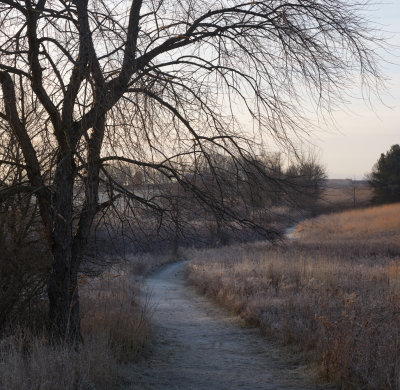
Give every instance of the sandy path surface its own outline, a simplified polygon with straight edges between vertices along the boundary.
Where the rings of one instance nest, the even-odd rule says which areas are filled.
[[[261,337],[257,329],[245,327],[241,320],[227,313],[195,292],[193,288],[186,286],[183,277],[184,261],[167,266],[148,278],[148,284],[155,309],[153,320],[156,327],[157,341],[150,359],[136,365],[133,372],[132,384],[125,389],[145,389],[168,390],[176,389],[189,390],[229,390],[286,389],[320,389],[325,387],[313,385],[302,368],[290,361],[281,349]]]

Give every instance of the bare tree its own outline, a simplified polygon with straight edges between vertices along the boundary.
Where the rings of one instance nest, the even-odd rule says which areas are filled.
[[[52,272],[48,285],[49,309],[52,338],[76,342],[79,334],[78,272],[82,255],[96,214],[112,202],[119,191],[138,203],[160,211],[155,196],[146,196],[128,188],[107,172],[107,164],[121,162],[152,170],[193,192],[198,200],[213,207],[218,213],[226,213],[223,193],[198,188],[187,171],[202,156],[213,171],[215,151],[228,156],[237,164],[250,159],[254,135],[269,135],[279,142],[287,142],[292,134],[303,130],[304,120],[299,102],[307,97],[321,107],[328,107],[331,102],[341,98],[343,87],[360,75],[363,82],[371,83],[378,76],[374,46],[377,42],[368,23],[361,15],[365,3],[345,0],[264,0],[258,1],[222,0],[210,3],[200,0],[134,0],[123,2],[108,0],[0,0],[0,119],[15,139],[23,156],[27,179],[36,196],[53,261]],[[257,131],[242,127],[236,114],[238,107],[245,108]],[[113,187],[108,199],[99,200],[99,184],[102,179]],[[77,196],[78,189],[83,189],[83,196]]]
[[[287,193],[289,202],[295,207],[311,212],[312,216],[317,215],[318,202],[321,198],[323,191],[325,190],[327,177],[325,169],[319,162],[317,156],[312,153],[306,154],[300,154],[295,162],[290,163],[285,173],[285,179],[288,189]]]

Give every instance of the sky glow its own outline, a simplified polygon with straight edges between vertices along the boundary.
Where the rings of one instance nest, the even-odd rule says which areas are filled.
[[[385,77],[390,78],[387,82],[387,91],[381,93],[381,100],[374,98],[371,104],[363,102],[361,97],[350,99],[341,110],[332,114],[336,125],[321,125],[321,131],[312,135],[312,143],[318,147],[321,163],[326,167],[329,178],[342,178],[363,179],[366,173],[370,172],[373,165],[378,159],[381,153],[387,151],[393,144],[400,143],[400,0],[389,0],[391,1],[373,6],[367,17],[378,23],[390,38],[390,43],[398,46],[390,49],[389,53],[382,54],[387,63],[381,65]]]

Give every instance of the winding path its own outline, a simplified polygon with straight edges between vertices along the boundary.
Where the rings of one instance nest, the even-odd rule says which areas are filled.
[[[277,347],[260,336],[257,329],[247,327],[236,317],[230,315],[195,292],[194,289],[185,285],[183,274],[185,261],[166,266],[149,278],[148,283],[155,308],[153,319],[157,332],[157,341],[150,359],[135,365],[131,385],[125,389],[184,390],[225,390],[320,389],[325,387],[313,386],[304,372],[304,368],[297,365]]]

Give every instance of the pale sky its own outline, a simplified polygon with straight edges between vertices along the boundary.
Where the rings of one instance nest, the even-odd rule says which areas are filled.
[[[381,94],[382,102],[375,98],[371,107],[358,99],[351,99],[344,109],[333,114],[336,125],[323,126],[321,132],[313,135],[313,143],[318,146],[321,163],[326,167],[329,178],[345,178],[362,179],[366,173],[370,172],[373,165],[377,160],[382,152],[387,151],[393,144],[400,143],[400,0],[387,0],[389,1],[375,6],[375,10],[368,15],[382,25],[382,29],[391,33],[391,43],[399,46],[392,50],[390,55],[386,54],[384,59],[393,64],[383,64],[384,75],[390,79],[387,83],[387,92]]]

